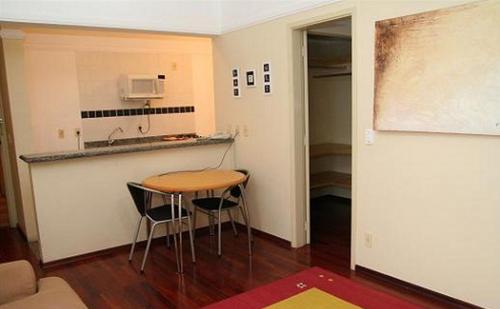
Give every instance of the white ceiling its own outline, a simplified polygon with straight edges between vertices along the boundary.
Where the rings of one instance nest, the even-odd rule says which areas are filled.
[[[7,22],[14,22],[80,26],[144,30],[215,35],[223,33],[326,4],[336,2],[340,0],[200,0],[57,0],[0,0],[0,21]]]

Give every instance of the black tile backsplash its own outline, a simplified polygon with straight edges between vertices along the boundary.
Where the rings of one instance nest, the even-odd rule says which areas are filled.
[[[177,107],[167,107],[145,108],[121,109],[100,110],[90,111],[81,111],[81,119],[91,118],[114,117],[132,116],[141,115],[148,115],[176,113],[191,113],[195,111],[194,106],[181,106]]]

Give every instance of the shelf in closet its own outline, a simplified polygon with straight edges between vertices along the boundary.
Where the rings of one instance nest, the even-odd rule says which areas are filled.
[[[351,145],[335,143],[322,143],[324,144],[320,144],[310,145],[310,158],[316,158],[333,155],[338,155],[347,156],[351,155]]]
[[[335,187],[347,189],[351,189],[351,175],[349,174],[330,171],[321,172],[316,174],[310,174],[310,189],[317,189],[327,187]]]

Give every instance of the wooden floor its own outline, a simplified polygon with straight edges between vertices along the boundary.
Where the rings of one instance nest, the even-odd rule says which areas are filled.
[[[30,259],[39,276],[59,276],[67,280],[90,308],[197,308],[209,304],[290,275],[313,266],[318,266],[335,272],[367,285],[429,308],[448,308],[445,303],[415,295],[400,288],[357,275],[349,270],[350,205],[344,200],[329,197],[314,201],[312,214],[313,228],[313,244],[299,249],[291,249],[278,242],[259,235],[255,235],[255,252],[252,258],[248,257],[246,238],[243,231],[236,239],[229,228],[223,231],[223,258],[218,258],[215,252],[215,244],[207,234],[196,238],[197,261],[195,265],[188,262],[189,252],[188,246],[184,247],[185,265],[185,275],[177,276],[173,251],[166,248],[164,240],[154,241],[144,275],[139,272],[140,262],[144,248],[139,247],[131,264],[127,260],[128,248],[122,248],[108,254],[46,269],[40,269],[29,247],[16,229],[0,228],[0,262],[22,259]]]

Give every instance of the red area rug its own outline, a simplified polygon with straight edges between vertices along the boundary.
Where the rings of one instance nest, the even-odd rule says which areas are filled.
[[[315,267],[269,284],[235,296],[205,307],[211,309],[239,309],[262,308],[273,305],[282,305],[278,308],[299,308],[298,304],[304,304],[305,300],[308,308],[347,308],[345,305],[354,307],[387,309],[396,308],[400,309],[421,308],[421,307],[398,298],[362,285],[344,277],[332,273],[317,267]],[[315,298],[317,294],[311,292],[318,292],[328,296]],[[338,301],[345,302],[344,306],[338,304]],[[332,298],[329,304],[328,297]],[[311,289],[310,293],[306,292]],[[312,294],[307,296],[304,294]]]

